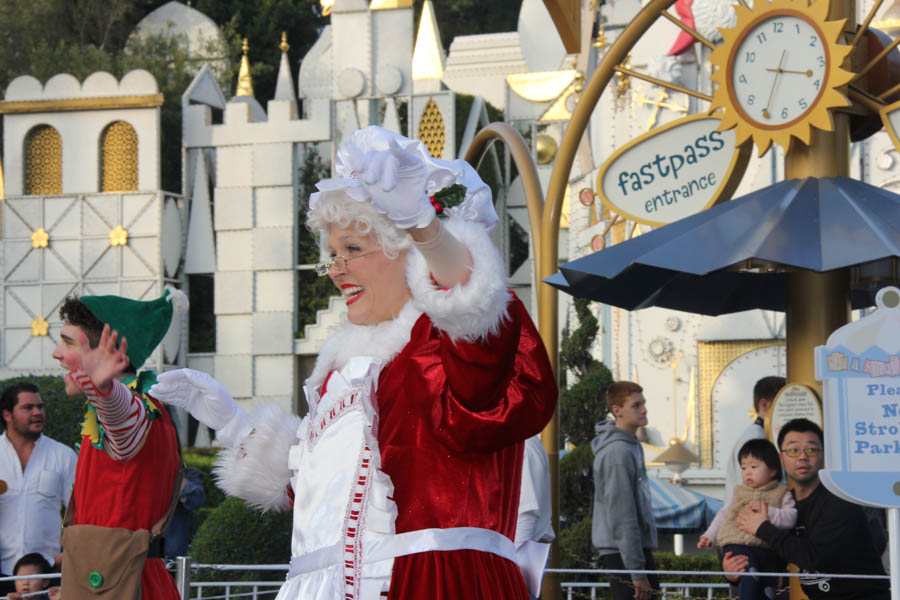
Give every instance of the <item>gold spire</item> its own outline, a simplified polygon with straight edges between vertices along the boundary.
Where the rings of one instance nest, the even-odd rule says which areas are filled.
[[[288,51],[290,47],[287,41],[286,31],[283,31],[281,37],[281,42],[279,48],[284,54]]]
[[[238,77],[238,81],[235,96],[247,96],[254,97],[253,85],[250,70],[248,54],[249,48],[248,38],[244,38],[242,47],[243,53],[241,60]]]
[[[322,9],[322,16],[324,17],[329,16],[335,3],[335,0],[320,0],[320,5]]]
[[[431,1],[426,0],[422,8],[412,61],[412,71],[411,75],[413,80],[442,79],[444,70],[443,59],[443,49],[441,45]]]

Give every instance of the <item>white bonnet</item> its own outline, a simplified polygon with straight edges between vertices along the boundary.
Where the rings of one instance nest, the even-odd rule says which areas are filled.
[[[358,174],[364,172],[369,152],[389,150],[391,139],[404,149],[420,156],[426,166],[427,172],[424,194],[430,196],[454,184],[460,184],[466,187],[465,199],[459,205],[443,210],[444,214],[457,215],[468,221],[481,223],[489,232],[497,225],[498,217],[493,206],[491,190],[482,180],[474,168],[462,159],[447,161],[433,158],[421,141],[410,139],[375,125],[371,125],[353,132],[341,142],[335,155],[334,168],[337,177],[323,180],[316,183],[317,192],[311,193],[309,201],[310,210],[314,210],[318,202],[326,201],[331,194],[340,193],[360,202],[369,202],[371,197],[366,185],[359,179]]]

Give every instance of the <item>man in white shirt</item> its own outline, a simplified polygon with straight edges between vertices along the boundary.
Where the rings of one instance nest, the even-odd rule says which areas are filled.
[[[778,376],[766,376],[757,381],[753,390],[753,405],[757,416],[753,423],[744,430],[733,445],[726,468],[726,477],[724,499],[726,505],[735,487],[741,483],[742,476],[738,456],[741,447],[748,441],[752,439],[765,438],[764,421],[769,408],[780,389],[785,386],[786,378]]]
[[[0,571],[10,574],[18,558],[32,552],[39,552],[52,564],[60,564],[61,514],[68,504],[74,482],[77,456],[72,449],[42,434],[45,418],[43,401],[37,387],[29,383],[17,383],[6,389],[0,397],[0,412],[5,430],[0,436],[0,478],[6,485],[6,491],[0,495]]]

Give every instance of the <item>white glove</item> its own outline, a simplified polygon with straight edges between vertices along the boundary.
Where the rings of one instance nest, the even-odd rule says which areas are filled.
[[[384,213],[401,229],[426,226],[435,218],[435,210],[428,198],[425,189],[427,170],[423,160],[415,154],[400,147],[394,139],[389,139],[389,150],[369,150],[363,158],[360,179],[367,189],[372,199],[373,207],[379,212]]]
[[[182,408],[204,425],[218,431],[236,420],[249,421],[249,415],[236,404],[228,392],[212,377],[205,373],[190,369],[180,369],[162,373],[157,376],[157,382],[148,392],[151,396],[167,404]]]

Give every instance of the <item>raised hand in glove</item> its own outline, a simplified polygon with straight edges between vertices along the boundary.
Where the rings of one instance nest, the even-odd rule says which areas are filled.
[[[223,428],[236,418],[249,417],[246,412],[237,405],[227,391],[212,377],[205,373],[190,369],[181,369],[162,373],[157,376],[157,383],[150,388],[149,395],[167,404],[182,408],[203,424],[217,431]]]
[[[389,150],[370,150],[363,156],[359,177],[371,196],[373,207],[378,211],[384,213],[400,228],[426,227],[435,217],[435,210],[426,195],[426,186],[427,168],[421,157],[400,147],[394,139],[389,139]]]

